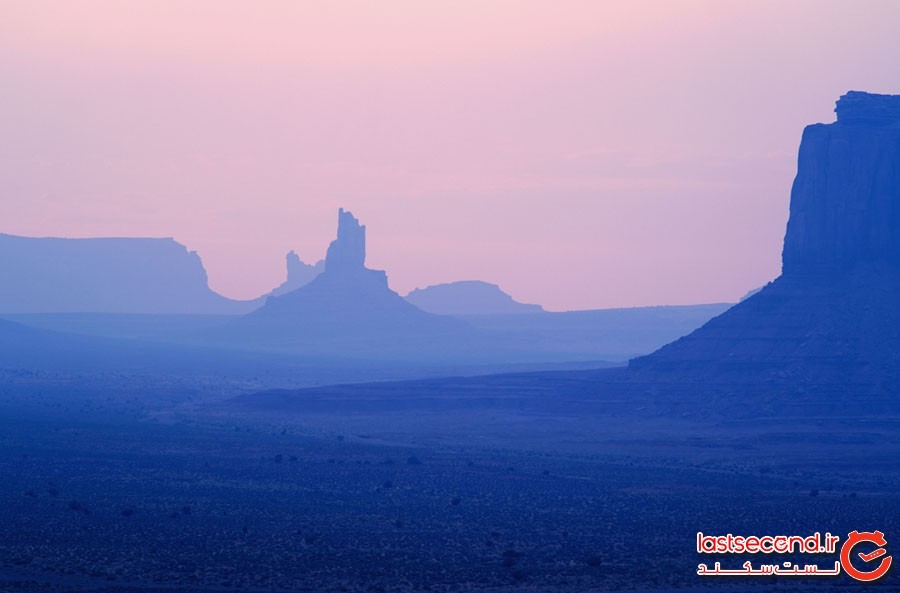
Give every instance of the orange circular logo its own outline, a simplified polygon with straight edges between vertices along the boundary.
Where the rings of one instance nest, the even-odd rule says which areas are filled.
[[[845,572],[856,580],[865,582],[874,581],[884,576],[890,568],[892,561],[892,556],[884,556],[887,552],[884,548],[886,541],[883,533],[879,531],[871,532],[862,532],[852,531],[848,536],[841,549],[841,564]],[[883,557],[879,565],[871,571],[862,571],[853,566],[850,559],[853,548],[859,543],[873,543],[878,548],[868,553],[860,552],[858,555],[866,564]]]

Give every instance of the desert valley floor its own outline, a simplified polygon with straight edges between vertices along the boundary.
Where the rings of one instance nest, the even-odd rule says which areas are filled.
[[[368,400],[357,414],[326,406],[294,413],[258,413],[241,404],[247,385],[112,375],[94,377],[5,373],[0,391],[0,501],[4,516],[0,550],[0,591],[189,592],[226,591],[635,591],[772,589],[772,582],[746,579],[739,583],[704,580],[695,574],[698,562],[736,558],[699,558],[694,549],[696,532],[761,534],[900,530],[897,496],[900,478],[892,461],[900,447],[896,418],[862,425],[811,420],[807,426],[720,421],[703,427],[659,417],[615,419],[571,407],[533,406],[525,395],[503,403],[472,404],[455,409],[402,411]],[[848,579],[781,579],[775,590],[848,590]],[[897,579],[888,578],[875,587],[896,591]],[[826,564],[834,558],[799,558]]]

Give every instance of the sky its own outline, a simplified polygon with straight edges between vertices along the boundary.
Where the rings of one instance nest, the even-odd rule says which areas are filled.
[[[308,263],[321,258],[335,233],[338,207],[352,210],[368,228],[368,266],[387,270],[391,286],[400,293],[431,284],[473,278],[497,283],[516,298],[557,310],[731,301],[777,276],[798,146],[804,125],[833,121],[834,100],[849,89],[900,94],[900,1],[769,1],[429,0],[336,1],[120,0],[0,1],[0,232],[33,236],[171,236],[201,255],[213,289],[233,298],[254,298],[284,280],[284,254],[293,249]]]

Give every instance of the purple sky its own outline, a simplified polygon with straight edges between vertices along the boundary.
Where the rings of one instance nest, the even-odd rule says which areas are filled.
[[[369,267],[384,269],[398,292],[433,283],[465,279],[495,281],[520,300],[566,309],[733,300],[777,275],[795,157],[803,125],[833,119],[833,102],[848,89],[900,93],[900,2],[756,1],[751,2],[385,1],[378,2],[78,1],[0,1],[0,233],[64,236],[172,236],[201,254],[213,288],[231,297],[254,297],[281,282],[286,251],[294,248],[306,262],[320,259],[334,234],[338,206],[352,210],[369,228]]]

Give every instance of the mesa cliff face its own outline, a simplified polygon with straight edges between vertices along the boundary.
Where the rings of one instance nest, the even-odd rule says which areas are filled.
[[[896,298],[900,288],[900,97],[850,92],[837,102],[838,122],[810,126],[804,131],[783,251],[783,274],[773,282],[697,330],[651,354],[630,361],[631,380],[667,385],[669,393],[679,393],[689,400],[691,392],[705,391],[710,401],[721,395],[720,410],[738,414],[755,413],[769,404],[782,412],[814,405],[819,414],[839,404],[870,412],[896,410],[894,388],[900,378],[900,316]]]
[[[831,274],[849,270],[861,262],[877,262],[900,263],[900,96],[875,95],[851,91],[837,101],[837,123],[809,125],[804,131],[799,153],[797,175],[792,189],[789,221],[783,249],[783,276]]]

